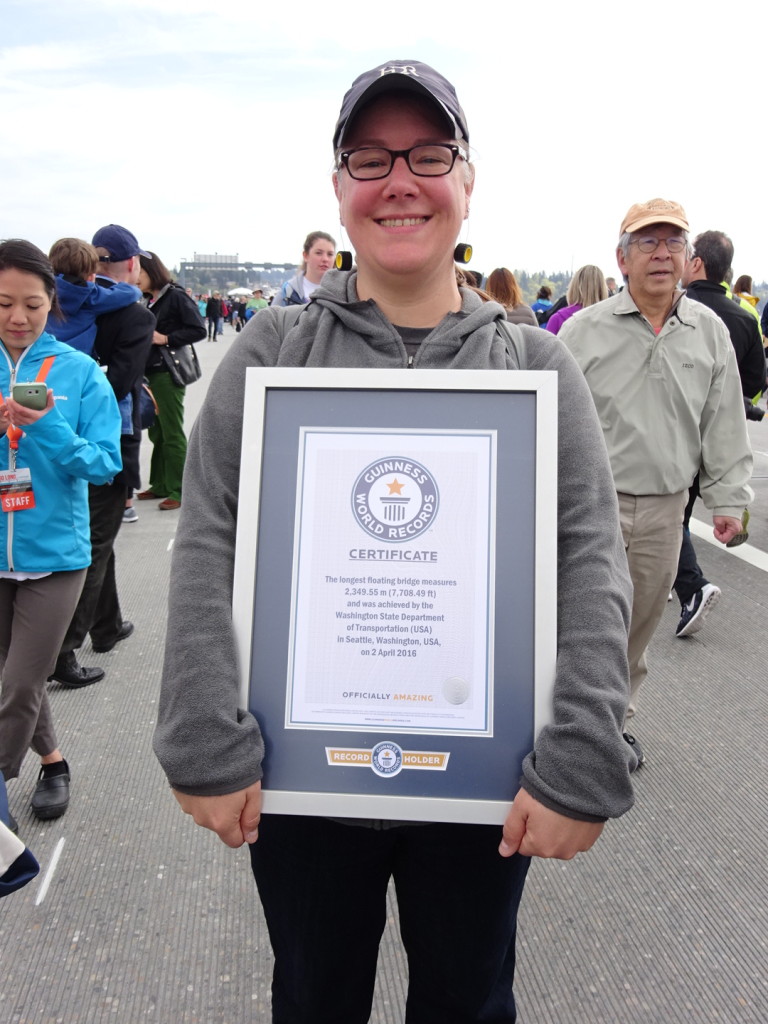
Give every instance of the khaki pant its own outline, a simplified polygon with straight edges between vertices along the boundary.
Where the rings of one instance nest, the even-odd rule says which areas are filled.
[[[627,713],[627,721],[635,715],[638,690],[647,674],[646,650],[661,618],[676,574],[681,545],[681,527],[688,494],[687,490],[676,494],[639,496],[618,493],[621,527],[634,591],[628,645],[628,653],[630,680],[630,701]]]

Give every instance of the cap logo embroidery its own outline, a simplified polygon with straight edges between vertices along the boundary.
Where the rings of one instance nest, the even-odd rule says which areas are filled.
[[[380,68],[380,77],[389,74],[398,73],[420,77],[418,73],[413,65],[388,65]]]

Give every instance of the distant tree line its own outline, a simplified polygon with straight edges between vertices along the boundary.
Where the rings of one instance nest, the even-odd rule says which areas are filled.
[[[566,292],[572,276],[571,272],[547,272],[543,270],[531,273],[516,268],[513,272],[523,294],[524,301],[529,304],[535,301],[538,291],[543,286],[547,286],[551,289],[553,301]]]
[[[283,271],[265,271],[249,276],[257,280],[248,280],[249,275],[244,271],[234,274],[230,272],[226,274],[213,271],[199,276],[188,273],[186,284],[195,293],[209,293],[215,290],[225,292],[232,288],[258,284],[277,289],[286,278]],[[567,271],[548,271],[543,270],[532,272],[515,268],[514,273],[522,292],[524,300],[528,305],[535,301],[539,289],[543,286],[548,286],[552,291],[553,301],[566,293],[572,274]],[[768,282],[753,283],[753,293],[761,299],[758,309],[762,310],[764,302],[768,299]],[[618,270],[613,276],[621,286],[621,280]],[[178,268],[173,268],[174,277],[178,278]]]
[[[275,271],[264,270],[250,273],[244,270],[240,271],[225,271],[219,272],[213,269],[205,271],[187,271],[186,276],[185,287],[191,288],[194,294],[209,294],[216,290],[224,293],[233,288],[259,286],[278,289],[287,278],[283,270]],[[173,267],[172,274],[175,280],[180,280],[179,267]]]

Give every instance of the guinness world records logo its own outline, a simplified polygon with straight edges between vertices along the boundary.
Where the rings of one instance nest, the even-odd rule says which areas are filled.
[[[403,763],[403,752],[399,745],[391,741],[382,741],[374,746],[371,752],[371,767],[374,772],[381,777],[392,777],[401,771]]]
[[[397,543],[412,540],[425,533],[435,520],[439,503],[439,493],[435,479],[427,468],[415,460],[399,456],[377,459],[362,471],[355,482],[352,494],[353,513],[360,527],[371,536],[379,540]]]

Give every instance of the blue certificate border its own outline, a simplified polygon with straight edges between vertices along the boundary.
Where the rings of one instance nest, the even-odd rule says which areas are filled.
[[[518,786],[521,762],[532,747],[535,733],[550,717],[555,654],[556,496],[556,379],[555,373],[427,371],[332,371],[248,370],[247,376],[233,615],[241,655],[243,696],[261,726],[265,744],[264,811],[425,820],[502,822]],[[284,719],[300,428],[317,428],[432,430],[490,429],[497,434],[497,463],[493,737],[414,735],[384,728],[377,732],[286,729]],[[386,778],[366,768],[328,764],[326,748],[373,748],[378,741],[392,741],[404,750],[450,754],[445,771],[402,771]]]

